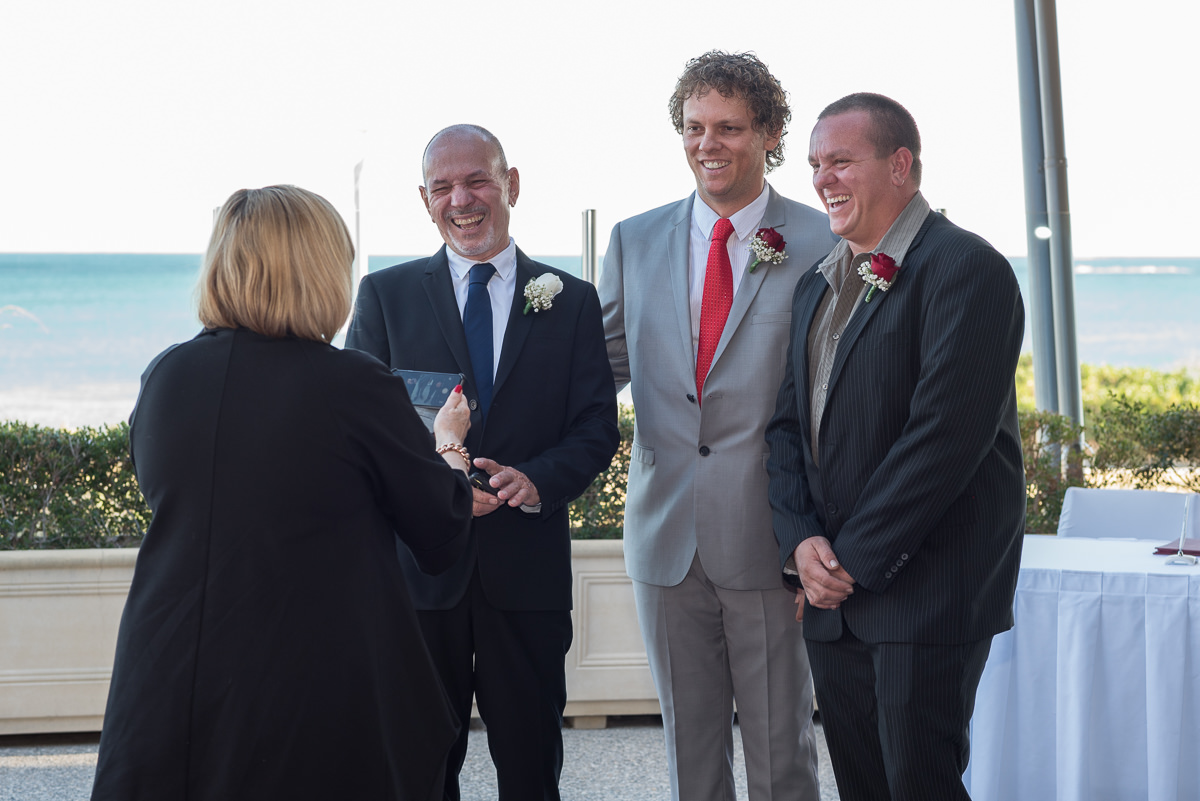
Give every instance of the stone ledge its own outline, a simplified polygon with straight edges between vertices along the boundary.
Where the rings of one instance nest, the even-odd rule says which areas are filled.
[[[0,552],[0,734],[99,731],[107,695],[118,627],[136,561],[137,548]],[[632,583],[625,573],[622,540],[578,540],[572,542],[575,634],[566,662],[568,696],[565,717],[597,725],[607,716],[657,714],[660,710],[648,667],[634,608]]]

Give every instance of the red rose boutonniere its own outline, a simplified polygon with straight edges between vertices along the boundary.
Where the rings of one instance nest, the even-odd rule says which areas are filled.
[[[893,284],[899,267],[891,257],[883,253],[875,253],[871,255],[870,263],[861,265],[858,270],[865,283],[869,284],[871,288],[868,292],[864,302],[869,303],[877,289],[882,292],[886,292]]]
[[[760,228],[752,239],[749,245],[754,257],[748,269],[749,273],[753,273],[758,264],[762,261],[778,264],[782,262],[787,256],[784,250],[786,243],[782,236],[773,228]]]

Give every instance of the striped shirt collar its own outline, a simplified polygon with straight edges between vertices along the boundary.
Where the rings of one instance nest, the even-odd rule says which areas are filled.
[[[871,253],[884,253],[893,258],[897,266],[901,265],[907,252],[929,213],[931,207],[919,190],[902,211]],[[850,259],[850,246],[846,240],[842,238],[818,268],[833,286],[838,264]]]

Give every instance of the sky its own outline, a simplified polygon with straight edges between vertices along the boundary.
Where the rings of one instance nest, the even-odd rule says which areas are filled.
[[[6,0],[0,17],[0,252],[203,252],[216,208],[238,188],[289,182],[318,192],[334,203],[354,231],[354,165],[362,160],[360,248],[370,254],[421,255],[442,244],[417,195],[423,146],[437,130],[452,123],[475,122],[497,133],[522,180],[511,233],[533,256],[580,253],[583,209],[596,209],[601,252],[613,223],[688,194],[695,186],[665,107],[686,60],[712,48],[757,52],[789,92],[793,114],[786,163],[767,178],[783,194],[817,206],[807,162],[808,136],[820,108],[854,90],[882,92],[906,104],[922,129],[926,199],[1009,255],[1025,255],[1026,239],[1013,3],[996,0],[796,0],[757,7],[709,0],[618,0],[589,4],[519,0],[440,3],[285,0]],[[1166,0],[1059,0],[1058,19],[1073,247],[1075,256],[1198,257],[1200,73],[1194,49],[1200,4]]]

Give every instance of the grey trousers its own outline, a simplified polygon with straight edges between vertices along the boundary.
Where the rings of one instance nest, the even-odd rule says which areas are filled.
[[[795,621],[794,594],[782,586],[768,590],[730,590],[715,586],[707,577],[697,555],[683,583],[669,588],[634,581],[638,616],[662,710],[673,801],[736,801],[733,771],[733,714],[735,701],[744,750],[750,801],[818,801],[817,754],[813,724],[813,689],[801,624]]]

